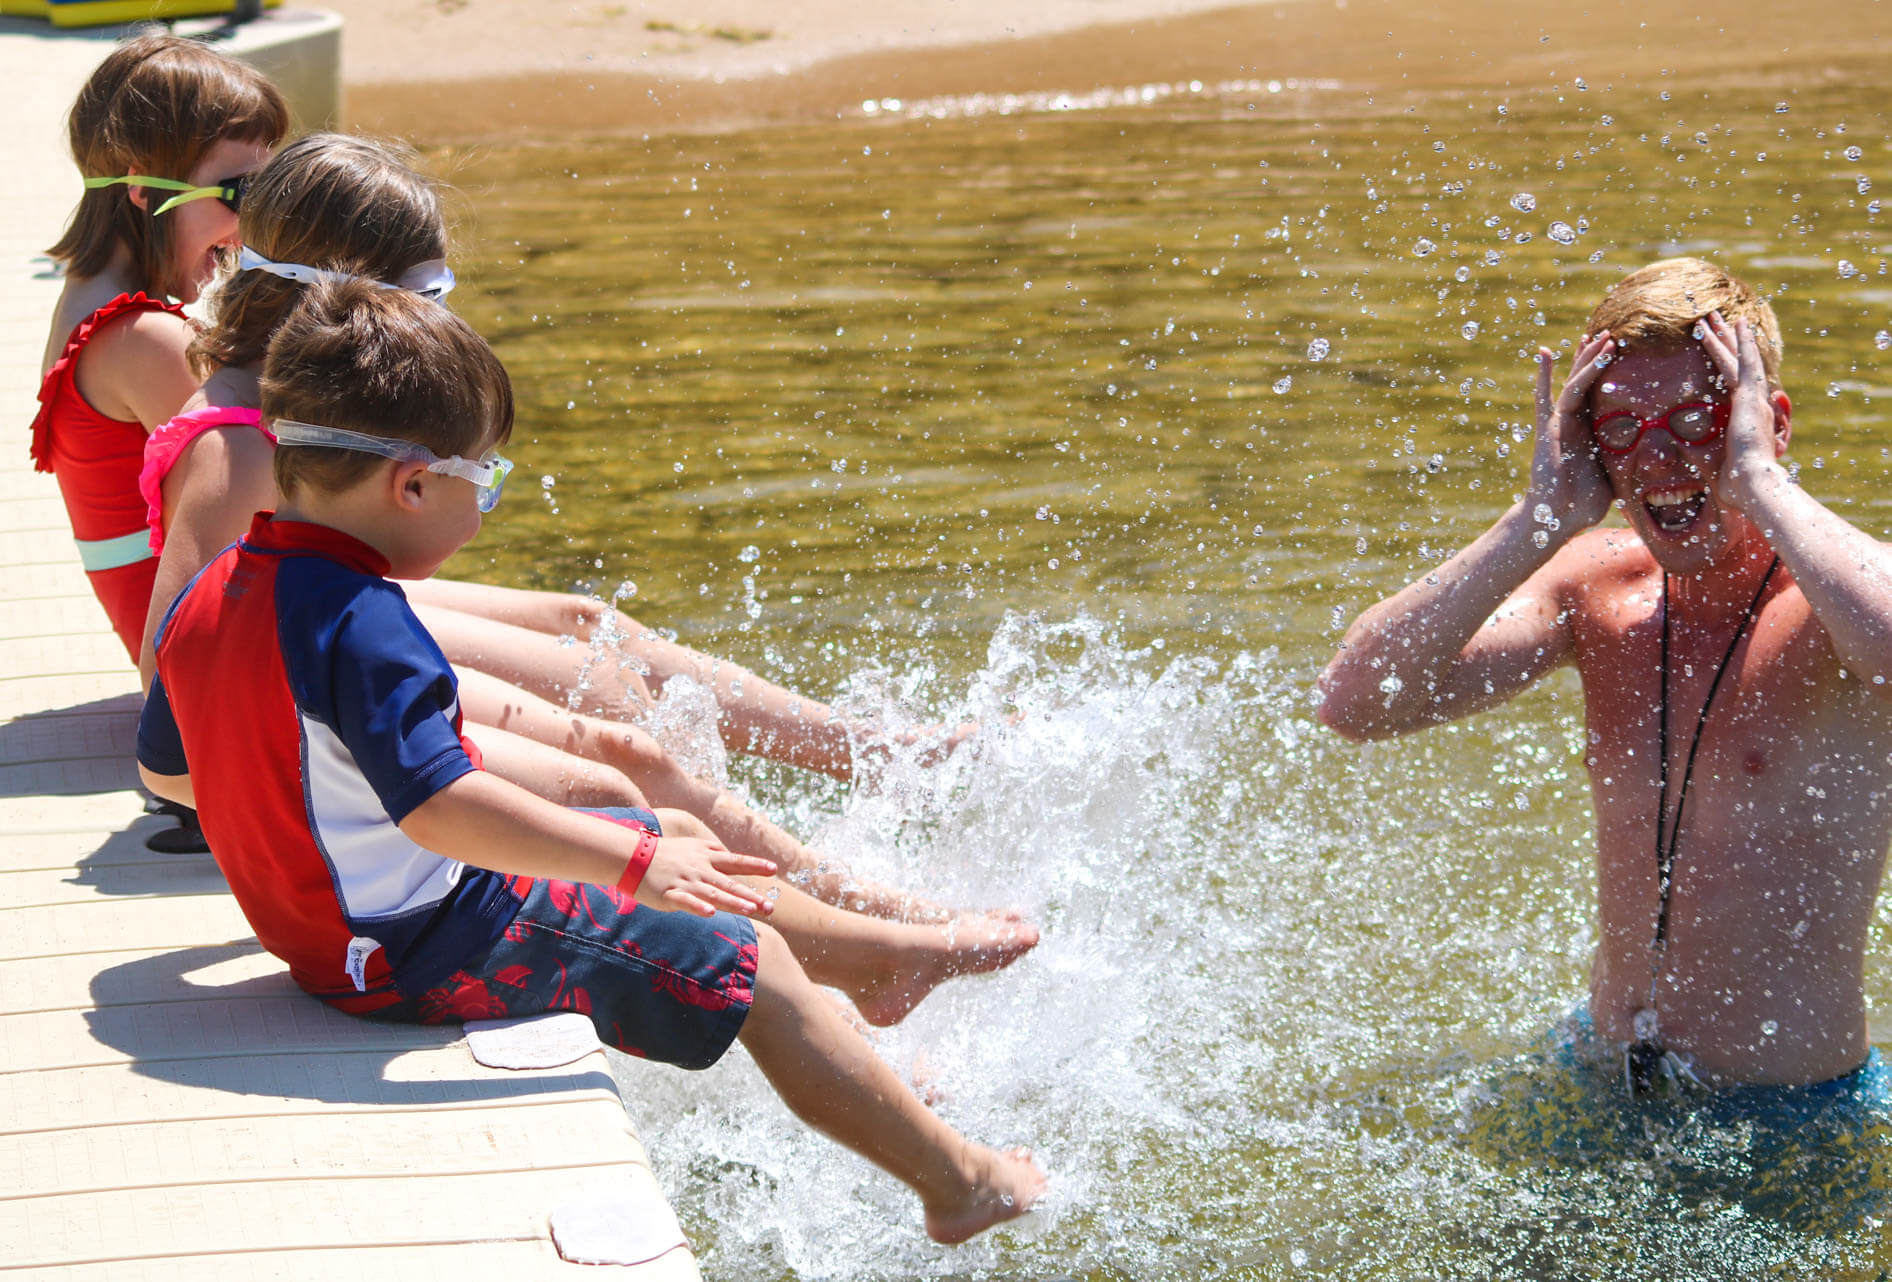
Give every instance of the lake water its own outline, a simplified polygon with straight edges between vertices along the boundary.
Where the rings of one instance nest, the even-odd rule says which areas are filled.
[[[851,789],[700,753],[700,763],[859,868],[965,904],[1020,904],[1046,927],[1037,953],[1004,975],[948,984],[880,1044],[893,1063],[929,1072],[950,1120],[983,1141],[1032,1144],[1055,1180],[1044,1212],[954,1251],[927,1244],[907,1192],[791,1121],[740,1054],[706,1076],[625,1065],[626,1097],[710,1276],[725,1278],[1876,1277],[1892,1260],[1876,1225],[1829,1196],[1786,1200],[1757,1193],[1750,1167],[1778,1163],[1744,1128],[1671,1113],[1621,1118],[1615,1141],[1578,1155],[1492,1141],[1509,1116],[1583,1111],[1541,1049],[1582,995],[1594,927],[1591,828],[1574,681],[1560,673],[1500,714],[1364,750],[1339,743],[1313,722],[1310,683],[1355,612],[1471,539],[1515,496],[1529,448],[1531,350],[1572,340],[1604,287],[1635,265],[1680,252],[1712,256],[1772,292],[1783,326],[1801,482],[1856,523],[1886,535],[1891,352],[1884,68],[1837,64],[1802,89],[1665,75],[1460,92],[1364,93],[1321,83],[1184,84],[1095,99],[903,103],[819,128],[439,151],[429,161],[464,191],[461,310],[497,344],[521,395],[513,491],[455,573],[615,596],[639,617],[853,710],[911,722],[978,716],[990,727],[944,766],[895,765],[875,788]],[[1884,1126],[1861,1135],[1838,1179],[1892,1190]],[[1892,999],[1884,915],[1867,977],[1876,1009]]]

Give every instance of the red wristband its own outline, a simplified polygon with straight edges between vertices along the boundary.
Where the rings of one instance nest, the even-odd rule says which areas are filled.
[[[643,879],[655,855],[658,842],[657,835],[645,829],[638,829],[638,840],[636,848],[625,869],[616,883],[616,888],[628,895],[633,895]]]

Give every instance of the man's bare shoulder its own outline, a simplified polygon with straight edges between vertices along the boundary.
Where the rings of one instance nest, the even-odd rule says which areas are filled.
[[[1612,594],[1623,589],[1638,587],[1657,571],[1654,559],[1640,539],[1630,529],[1605,528],[1586,531],[1576,536],[1548,562],[1538,574],[1562,595],[1580,598]]]

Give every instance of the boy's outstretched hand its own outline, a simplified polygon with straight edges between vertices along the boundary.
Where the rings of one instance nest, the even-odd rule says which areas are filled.
[[[635,892],[636,901],[651,908],[709,916],[720,910],[750,916],[766,916],[774,910],[773,901],[761,890],[734,879],[739,876],[772,876],[778,869],[774,863],[761,857],[731,852],[715,841],[689,837],[659,837],[655,852]]]
[[[1588,399],[1592,387],[1609,361],[1611,338],[1607,331],[1583,338],[1573,356],[1571,374],[1553,400],[1555,355],[1546,348],[1539,348],[1536,387],[1536,437],[1530,473],[1528,501],[1535,515],[1546,509],[1565,539],[1603,519],[1614,496],[1598,457],[1588,424]]]

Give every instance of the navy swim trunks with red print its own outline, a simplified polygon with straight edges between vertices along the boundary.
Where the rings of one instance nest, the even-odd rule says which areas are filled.
[[[486,955],[420,996],[374,1012],[372,1018],[429,1024],[516,1017],[568,1010],[588,1015],[603,1042],[627,1053],[691,1069],[707,1068],[722,1056],[738,1034],[753,999],[758,950],[754,925],[745,917],[721,912],[709,918],[642,906],[614,887],[514,876],[507,881],[520,906],[517,916]],[[660,831],[656,817],[648,811],[628,808],[592,812],[621,823]]]

